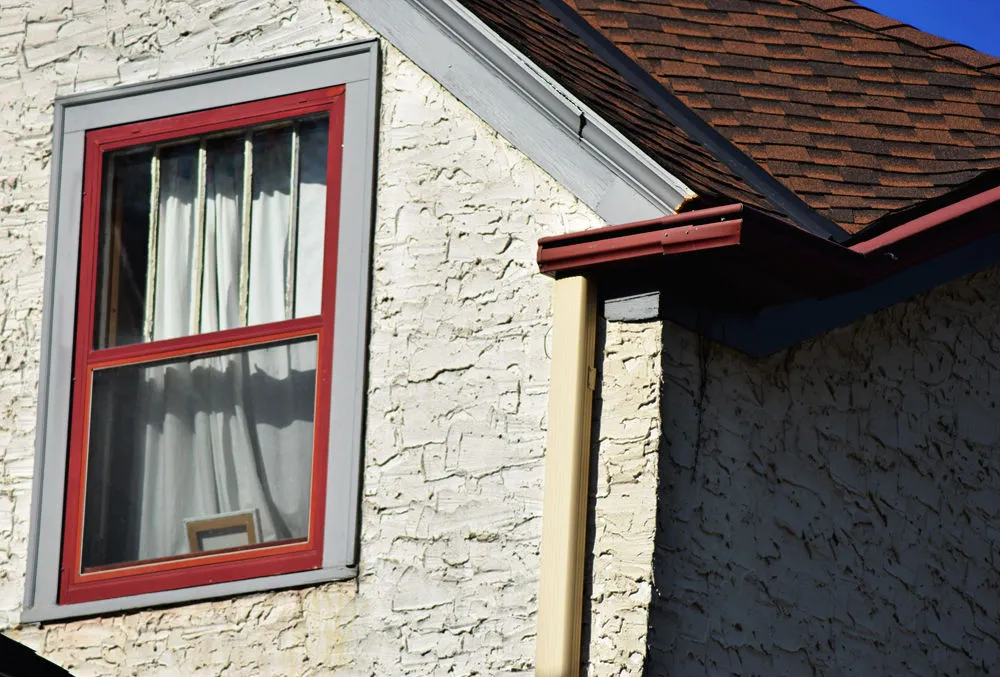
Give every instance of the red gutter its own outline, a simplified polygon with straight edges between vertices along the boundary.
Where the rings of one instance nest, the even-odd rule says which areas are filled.
[[[613,262],[730,246],[739,244],[742,222],[738,217],[744,208],[741,204],[732,204],[644,221],[542,238],[538,242],[537,259],[541,273],[550,274],[576,270]]]
[[[557,277],[579,274],[603,276],[613,285],[623,281],[635,286],[690,282],[700,291],[715,289],[712,303],[725,304],[739,298],[748,310],[808,298],[823,298],[862,288],[1000,230],[1000,187],[996,187],[914,219],[880,235],[849,247],[812,235],[790,223],[738,203],[668,216],[663,218],[543,238],[538,241],[538,262],[541,273]],[[681,255],[668,266],[656,263],[660,257]],[[697,259],[685,255],[700,252]]]
[[[849,248],[854,251],[866,255],[895,244],[919,234],[930,230],[986,206],[1000,202],[1000,187],[996,187],[946,206],[906,223],[902,224],[883,234],[866,241],[858,243]]]
[[[700,225],[680,225],[666,229],[662,228],[644,233],[618,236],[610,239],[566,245],[554,248],[548,248],[540,242],[538,261],[541,273],[553,273],[619,261],[696,251],[739,244],[742,221],[736,220]]]

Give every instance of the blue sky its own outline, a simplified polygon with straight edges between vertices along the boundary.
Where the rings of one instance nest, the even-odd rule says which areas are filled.
[[[860,4],[883,14],[914,26],[922,30],[1000,57],[1000,0],[854,0]]]

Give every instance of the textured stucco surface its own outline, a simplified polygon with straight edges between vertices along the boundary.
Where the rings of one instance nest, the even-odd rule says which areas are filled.
[[[542,491],[550,285],[535,270],[537,237],[601,224],[600,220],[397,52],[386,45],[382,98],[360,573],[356,581],[36,627],[17,627],[23,587],[31,483],[53,96],[177,74],[374,35],[339,3],[316,0],[206,0],[196,3],[155,0],[0,0],[0,576],[0,628],[80,675],[508,674],[532,670]],[[773,358],[754,361],[674,327],[656,324],[607,326],[598,445],[589,657],[592,675],[640,674],[645,652],[647,674],[773,675],[990,675],[1000,664],[1000,464],[993,450],[1000,441],[995,405],[1000,391],[998,271],[960,281]]]
[[[599,398],[595,404],[598,426],[592,463],[592,517],[593,543],[591,547],[592,574],[589,618],[588,676],[593,677],[619,677],[642,674],[646,651],[648,612],[651,591],[653,542],[656,523],[657,472],[660,430],[661,322],[636,324],[604,323],[604,355],[598,360]]]
[[[533,661],[548,366],[546,351],[551,285],[535,268],[537,237],[602,224],[598,218],[389,45],[385,45],[373,271],[372,326],[359,578],[344,583],[35,627],[19,627],[30,499],[53,96],[172,75],[371,36],[371,30],[338,3],[315,0],[207,0],[203,2],[61,0],[2,2],[0,6],[0,304],[0,350],[0,629],[79,675],[504,674],[530,670]]]
[[[708,348],[690,333],[668,325],[664,330],[663,446],[650,625],[649,675],[994,675],[1000,671],[1000,425],[997,404],[1000,399],[1000,269],[955,282],[769,359],[755,360],[716,345]]]

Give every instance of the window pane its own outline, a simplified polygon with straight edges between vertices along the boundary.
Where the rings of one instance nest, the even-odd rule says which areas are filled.
[[[320,313],[326,202],[326,167],[328,115],[140,148],[113,152],[106,155],[99,239],[100,246],[94,344],[97,349],[149,340],[160,340],[314,315]],[[244,166],[249,154],[251,167]],[[249,205],[245,192],[250,187]]]
[[[313,337],[289,343],[156,363],[108,368],[96,371],[93,376],[82,558],[83,569],[177,556],[201,551],[308,537],[316,380],[317,341]]]
[[[244,153],[244,140],[243,135],[211,140],[207,144],[206,175],[205,236],[200,331],[205,332],[236,328],[242,325],[240,310],[240,275],[242,259],[242,228]]]
[[[327,190],[326,189],[328,129],[327,119],[303,123],[300,128],[300,171],[295,288],[294,317],[304,317],[320,314],[321,308],[321,299]]]
[[[152,336],[154,340],[173,338],[197,333],[197,328],[192,326],[192,308],[198,288],[195,278],[197,263],[195,259],[199,243],[196,231],[199,184],[199,144],[195,142],[162,149],[159,162],[159,191],[157,211],[156,254]]]
[[[251,225],[249,299],[249,325],[288,319],[285,309],[286,303],[287,258],[291,211],[292,127],[257,132],[253,137],[253,194]]]
[[[113,153],[105,164],[100,236],[100,251],[98,263],[97,300],[94,341],[97,348],[135,343],[142,340],[146,292],[148,245],[150,214],[152,148]]]

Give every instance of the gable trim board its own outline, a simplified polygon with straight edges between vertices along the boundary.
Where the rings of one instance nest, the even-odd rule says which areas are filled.
[[[345,4],[440,83],[484,121],[535,162],[609,223],[624,223],[672,214],[695,193],[529,60],[507,44],[473,14],[453,0],[344,0]]]

